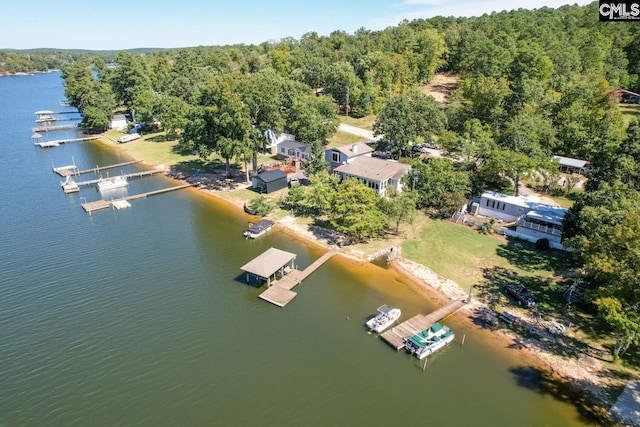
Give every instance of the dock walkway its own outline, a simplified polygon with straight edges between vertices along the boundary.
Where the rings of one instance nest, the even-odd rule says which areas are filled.
[[[97,167],[90,169],[79,170],[75,165],[71,165],[58,167],[54,167],[53,170],[54,172],[63,177],[70,176],[75,176],[92,172],[97,173],[101,171],[136,164],[141,162],[141,160],[137,160],[135,161],[131,161],[115,164]]]
[[[129,196],[117,199],[109,200],[103,200],[103,199],[91,202],[81,204],[82,208],[88,213],[90,214],[94,211],[108,208],[112,206],[121,206],[122,202],[126,202],[137,199],[144,198],[151,196],[181,189],[193,186],[193,184],[184,184],[144,193]]]
[[[49,141],[35,142],[33,144],[42,148],[46,148],[57,147],[63,144],[73,142],[88,141],[100,138],[103,135],[96,135],[94,136],[84,137],[78,138],[62,139]]]
[[[263,292],[258,297],[273,304],[282,307],[286,306],[298,294],[291,289],[299,284],[315,271],[336,253],[337,253],[339,248],[335,247],[323,255],[302,271],[293,269],[283,277],[275,282]]]
[[[464,301],[454,301],[449,304],[438,309],[426,315],[419,314],[381,334],[380,337],[397,350],[404,348],[406,339],[422,331],[431,327],[435,323],[447,317],[462,308],[467,303]]]
[[[156,174],[161,173],[165,173],[168,171],[165,169],[156,169],[152,170],[149,170],[131,173],[123,175],[127,180],[131,178],[139,178]],[[105,178],[99,178],[95,179],[76,182],[76,186],[87,186],[94,185],[101,181],[101,180]]]

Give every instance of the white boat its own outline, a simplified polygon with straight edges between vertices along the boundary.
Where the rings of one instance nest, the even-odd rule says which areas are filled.
[[[452,342],[455,336],[452,330],[446,326],[440,323],[435,323],[433,326],[410,337],[405,342],[405,346],[406,350],[421,360],[444,347],[451,342]]]
[[[378,314],[366,322],[366,326],[371,330],[380,333],[389,328],[392,324],[398,320],[401,314],[401,310],[397,308],[393,308],[386,304],[385,304],[377,308]]]
[[[243,234],[245,238],[250,238],[255,239],[265,234],[274,227],[275,223],[272,221],[267,219],[263,219],[256,223],[250,223],[249,227]]]
[[[97,187],[98,191],[104,191],[128,186],[128,182],[125,176],[121,176],[109,177],[98,180]]]
[[[133,134],[128,134],[118,139],[118,143],[125,143],[133,141],[138,139],[141,138],[141,135],[137,133],[131,133]]]

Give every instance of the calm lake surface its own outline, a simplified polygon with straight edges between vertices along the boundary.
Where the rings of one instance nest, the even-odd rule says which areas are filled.
[[[436,307],[413,290],[407,281],[394,272],[371,264],[348,262],[337,255],[297,288],[298,296],[284,309],[257,298],[261,290],[244,284],[239,267],[272,246],[298,254],[297,263],[303,269],[323,252],[275,231],[254,242],[241,237],[249,218],[235,209],[191,189],[132,201],[130,209],[98,211],[89,217],[79,204],[101,198],[95,188],[83,188],[80,193],[64,195],[52,167],[75,163],[81,170],[128,160],[94,142],[76,142],[45,150],[31,144],[36,110],[62,111],[58,101],[64,97],[60,73],[0,77],[0,141],[1,147],[0,262],[0,426],[227,425],[321,426],[334,425],[528,426],[568,426],[591,425],[572,404],[550,393],[535,370],[518,360],[518,352],[490,342],[488,334],[467,326],[455,315],[446,322],[456,333],[456,342],[429,359],[424,371],[416,359],[395,350],[364,330],[363,323],[383,302],[402,308],[402,320]],[[124,192],[131,195],[176,184],[157,176],[133,180]],[[75,136],[74,130],[50,132],[43,137],[50,140]],[[111,174],[137,170],[131,166]]]

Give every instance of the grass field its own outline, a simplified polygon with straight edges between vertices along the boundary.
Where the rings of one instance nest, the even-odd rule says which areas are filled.
[[[625,126],[628,126],[629,122],[633,119],[640,119],[640,105],[636,104],[624,104],[620,103],[619,107],[623,115]]]

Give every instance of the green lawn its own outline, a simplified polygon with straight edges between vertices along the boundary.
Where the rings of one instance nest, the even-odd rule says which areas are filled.
[[[623,114],[624,121],[626,127],[629,123],[632,119],[640,119],[640,105],[636,104],[619,104],[620,109]]]
[[[355,135],[346,132],[338,131],[329,141],[327,148],[339,147],[359,142],[366,142],[368,139]]]
[[[376,116],[374,115],[365,116],[361,118],[355,118],[348,116],[341,115],[339,118],[340,122],[346,124],[350,125],[371,131],[372,131],[373,124],[376,120]]]
[[[530,243],[522,241],[510,241],[494,236],[482,234],[475,230],[446,221],[420,217],[414,225],[414,229],[419,230],[415,236],[410,237],[402,243],[403,257],[427,266],[440,275],[456,282],[467,291],[471,285],[478,285],[496,278],[496,275],[509,275],[530,279],[536,278],[545,282],[552,278],[557,271],[562,270],[566,255],[559,251],[537,252]]]

